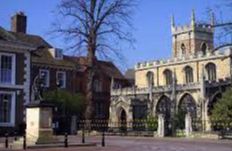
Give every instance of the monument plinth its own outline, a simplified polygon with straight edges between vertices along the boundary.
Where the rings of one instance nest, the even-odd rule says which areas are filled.
[[[46,143],[50,142],[54,142],[56,140],[53,138],[52,119],[52,115],[53,105],[44,101],[34,101],[32,102],[26,106],[26,126],[27,124],[26,133],[26,138],[28,143],[33,144]]]

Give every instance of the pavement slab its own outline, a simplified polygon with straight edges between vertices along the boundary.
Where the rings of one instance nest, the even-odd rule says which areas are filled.
[[[197,139],[175,138],[159,138],[137,137],[131,137],[111,136],[107,136],[106,139],[106,147],[101,147],[101,137],[86,137],[86,142],[97,143],[97,146],[82,147],[56,148],[51,148],[31,149],[27,149],[27,151],[232,151],[232,140],[219,140],[201,139]],[[81,138],[79,137],[70,137],[70,141],[73,142],[80,142]],[[0,149],[0,151],[5,151],[3,150]],[[21,150],[16,150],[19,151],[23,151]]]

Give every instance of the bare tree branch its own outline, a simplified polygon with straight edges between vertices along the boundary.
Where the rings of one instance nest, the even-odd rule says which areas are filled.
[[[107,59],[117,58],[121,60],[123,59],[120,44],[125,42],[131,44],[134,42],[131,32],[132,26],[131,22],[131,18],[132,12],[134,8],[136,0],[61,0],[61,2],[57,9],[58,15],[60,20],[54,23],[54,28],[53,32],[57,33],[64,37],[65,41],[70,45],[69,50],[71,49],[74,54],[78,54],[82,52],[87,52],[87,62],[88,66],[87,73],[87,106],[85,115],[86,119],[90,119],[93,112],[93,92],[92,87],[95,70],[95,64],[97,56],[103,57]]]

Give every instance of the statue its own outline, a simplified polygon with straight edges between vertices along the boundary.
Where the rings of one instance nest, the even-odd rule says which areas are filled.
[[[33,83],[32,88],[33,99],[31,100],[38,101],[43,101],[43,93],[44,83],[43,85],[44,77],[45,75],[43,74],[41,75],[37,75],[34,79]]]

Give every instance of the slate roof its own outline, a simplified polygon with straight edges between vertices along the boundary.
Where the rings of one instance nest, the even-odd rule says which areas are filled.
[[[117,79],[125,79],[125,78],[118,68],[111,62],[106,61],[98,60],[96,65],[98,72],[99,72],[106,75],[111,78],[112,77],[113,77]],[[85,70],[87,67],[87,58],[82,56],[81,57],[65,56],[67,58],[71,61],[72,61],[81,66],[82,66],[82,70]]]
[[[53,57],[49,52],[49,48],[52,48],[52,45],[50,44],[45,40],[41,37],[37,35],[26,34],[24,33],[19,33],[5,30],[4,28],[0,27],[0,38],[3,39],[13,40],[18,42],[21,43],[25,43],[38,49],[32,52],[32,63],[34,63],[38,65],[46,65],[54,67],[74,68],[84,72],[86,70],[87,66],[87,58],[85,57],[81,57],[65,56],[64,54],[64,58],[62,60],[58,60],[54,58]],[[97,63],[97,67],[101,73],[103,73],[110,77],[113,77],[119,79],[125,79],[121,72],[119,70],[113,63],[105,61],[102,61],[98,60]]]
[[[13,33],[6,30],[0,26],[0,37],[1,43],[12,45],[23,46],[26,48],[27,46],[27,49],[31,50],[35,50],[36,48],[35,46],[27,42],[23,41],[22,41],[19,39],[13,34],[11,34]]]
[[[32,57],[32,63],[33,63],[37,65],[41,65],[48,66],[56,68],[58,67],[59,68],[70,68],[75,69],[76,67],[74,63],[64,58],[62,59],[55,59],[51,54],[48,49],[49,48],[41,48],[33,52]]]
[[[22,42],[30,44],[34,46],[35,47],[41,47],[52,48],[52,46],[46,41],[41,37],[40,36],[27,34],[14,32],[9,31],[10,34],[12,35],[18,40]]]

